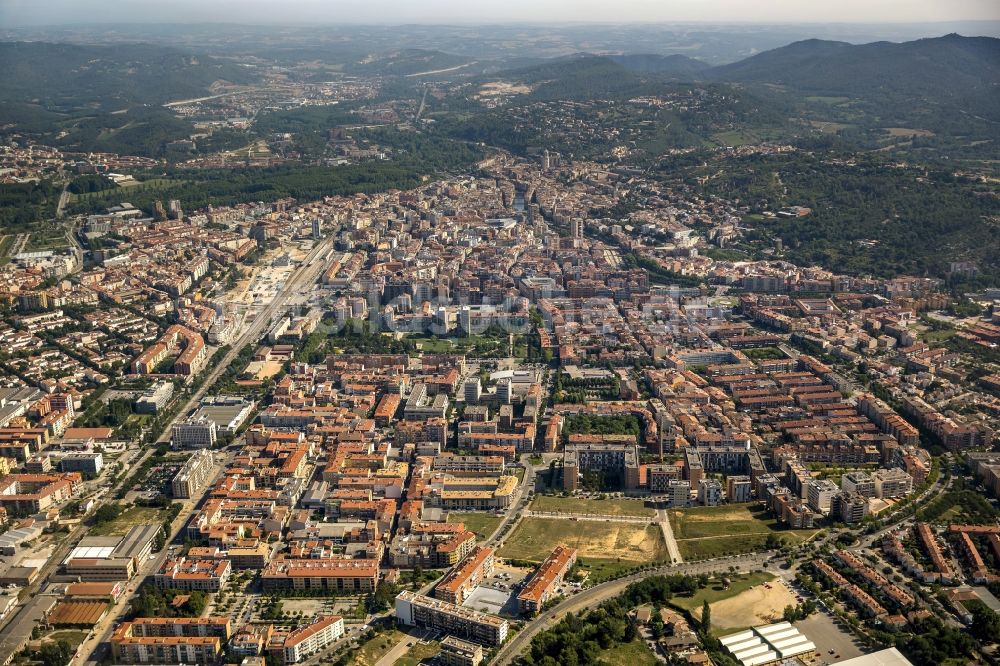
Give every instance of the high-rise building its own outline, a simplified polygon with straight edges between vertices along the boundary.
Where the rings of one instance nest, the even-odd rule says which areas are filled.
[[[466,404],[474,404],[479,402],[481,395],[481,386],[479,378],[474,378],[467,381],[464,386],[464,396]]]

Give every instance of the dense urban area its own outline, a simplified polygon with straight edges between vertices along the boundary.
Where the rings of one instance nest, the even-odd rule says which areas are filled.
[[[0,51],[0,111],[0,664],[463,665],[882,665],[1000,663],[1000,152],[1000,49],[996,39],[958,37],[858,46],[813,39],[742,60],[720,49],[720,63],[679,56],[556,56],[525,36],[488,58],[388,46],[332,65],[304,45],[285,51],[262,39],[256,54],[205,39],[197,57],[191,44],[4,41]],[[867,96],[857,68],[875,58],[896,80],[890,90]],[[809,49],[827,59],[821,85],[805,82]],[[784,67],[801,75],[772,86],[764,70]],[[940,63],[913,71],[921,48]]]

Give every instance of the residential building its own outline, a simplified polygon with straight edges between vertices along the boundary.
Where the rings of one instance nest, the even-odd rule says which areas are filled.
[[[437,585],[434,590],[434,596],[439,599],[460,605],[465,601],[468,596],[484,579],[492,574],[494,566],[494,549],[480,545],[447,574]]]
[[[904,497],[912,491],[912,477],[903,470],[899,468],[891,468],[877,470],[872,476],[875,486],[875,496],[881,499]]]
[[[752,495],[752,486],[751,477],[744,475],[728,476],[726,480],[727,486],[726,498],[728,503],[745,503],[751,501]]]
[[[199,449],[192,454],[173,478],[171,485],[172,493],[175,498],[182,499],[195,497],[210,479],[214,466],[214,455],[209,449]]]
[[[698,503],[704,506],[716,506],[721,502],[722,494],[722,487],[720,482],[716,479],[703,479],[699,481],[698,490]]]
[[[827,479],[813,479],[808,483],[807,500],[808,506],[814,511],[826,515],[830,513],[832,505],[833,498],[842,491],[835,483]]]
[[[341,616],[320,616],[314,623],[294,630],[285,637],[282,646],[282,656],[285,664],[293,664],[302,661],[307,657],[323,649],[344,635],[344,622]]]
[[[395,603],[395,616],[399,624],[439,630],[489,646],[497,646],[503,643],[510,629],[507,620],[496,616],[480,612],[409,591],[403,591],[397,595]]]
[[[211,592],[217,592],[224,586],[232,571],[232,563],[228,560],[190,560],[184,557],[166,561],[160,571],[154,575],[154,582],[160,589],[175,589],[187,591],[197,590]]]
[[[866,472],[862,471],[855,471],[844,474],[841,478],[841,489],[845,492],[854,492],[869,498],[876,496],[876,490],[875,483],[871,476]]]
[[[534,615],[540,612],[548,601],[557,595],[558,588],[562,583],[567,573],[571,570],[577,559],[577,550],[559,545],[540,566],[536,572],[528,579],[517,598],[519,611],[527,615]]]
[[[264,569],[261,576],[264,590],[268,592],[286,590],[309,590],[335,594],[361,594],[375,591],[378,579],[378,561],[363,559],[354,560],[330,558],[317,560],[307,559],[277,559],[268,564]]]
[[[444,666],[479,666],[483,660],[483,650],[481,645],[463,640],[453,636],[448,636],[440,642],[441,651],[437,660]]]
[[[216,443],[218,432],[216,423],[204,416],[197,418],[193,417],[184,422],[174,424],[172,432],[172,443],[174,448],[212,448]]]
[[[95,478],[103,468],[104,463],[102,452],[82,452],[65,454],[60,461],[60,469],[64,472],[78,472]]]

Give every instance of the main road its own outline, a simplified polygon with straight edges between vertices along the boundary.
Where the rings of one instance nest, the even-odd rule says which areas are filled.
[[[619,595],[632,583],[637,582],[654,575],[696,575],[728,572],[732,568],[745,571],[764,566],[777,552],[775,550],[659,568],[609,581],[581,591],[565,599],[545,612],[527,625],[502,646],[491,663],[501,666],[509,664],[523,651],[527,648],[534,637],[552,626],[568,613],[576,613],[596,606]]]
[[[328,238],[318,243],[267,306],[258,313],[253,322],[236,341],[217,366],[211,369],[198,390],[194,392],[184,407],[165,429],[158,442],[167,442],[174,423],[185,417],[217,379],[233,361],[244,346],[256,342],[270,324],[274,316],[289,298],[315,282],[324,266],[321,256],[331,247],[332,239]],[[129,597],[141,584],[146,576],[160,569],[170,553],[169,544],[175,541],[190,519],[193,511],[198,507],[223,471],[231,454],[227,454],[218,461],[213,479],[197,497],[184,501],[181,510],[172,523],[164,549],[152,559],[143,562],[124,596]],[[82,660],[77,663],[95,666],[101,662],[115,623],[128,607],[124,598],[107,617],[101,622],[78,652]],[[146,453],[147,457],[154,447],[149,447]],[[134,464],[141,465],[142,459]]]
[[[772,558],[779,555],[779,551],[765,551],[736,556],[667,566],[606,582],[584,590],[567,598],[527,624],[523,629],[504,644],[491,663],[501,666],[512,663],[515,658],[528,647],[533,638],[555,624],[567,614],[572,612],[576,613],[595,606],[622,593],[629,584],[654,575],[684,574],[695,575],[728,572],[732,566],[744,571],[762,567]],[[875,533],[861,537],[858,543],[851,546],[847,550],[858,551],[871,546],[875,541],[890,531],[913,520],[911,515],[895,513],[887,517],[888,522]],[[945,489],[944,474],[940,474],[933,484],[920,494],[914,501],[919,503],[927,500]],[[832,540],[836,534],[830,534],[818,545]],[[797,563],[784,576],[792,574],[798,569]],[[946,464],[951,458],[945,458]]]

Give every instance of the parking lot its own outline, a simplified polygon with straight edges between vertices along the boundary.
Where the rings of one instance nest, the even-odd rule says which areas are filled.
[[[863,646],[859,644],[850,632],[840,627],[835,618],[820,610],[795,624],[797,629],[816,645],[816,650],[820,655],[818,663],[834,663],[859,656],[864,654]]]

